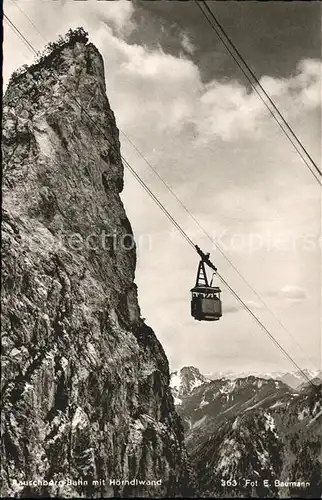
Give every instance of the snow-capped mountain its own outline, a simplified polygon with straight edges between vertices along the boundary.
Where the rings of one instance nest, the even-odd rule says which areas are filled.
[[[224,379],[212,381],[202,385],[185,397],[182,398],[181,404],[178,410],[183,419],[185,428],[188,432],[186,438],[187,447],[191,451],[207,437],[209,437],[227,418],[231,418],[241,412],[245,412],[258,407],[268,408],[287,395],[289,400],[297,393],[281,381],[266,380],[251,376],[234,380],[228,380]]]
[[[189,367],[184,367],[177,371],[171,373],[170,381],[170,385],[176,406],[182,404],[182,399],[192,393],[195,389],[204,384],[211,381],[200,373],[198,369],[192,366],[187,366]]]
[[[239,497],[249,498],[253,497],[274,498],[290,497],[295,498],[319,498],[322,490],[321,465],[321,388],[309,386],[302,393],[294,394],[290,401],[287,393],[269,407],[256,406],[241,412],[222,422],[213,433],[200,443],[191,453],[193,465],[198,472],[198,487],[200,496]],[[246,477],[253,483],[245,482]],[[293,481],[297,484],[284,484]]]
[[[181,390],[177,411],[184,421],[186,444],[197,475],[199,496],[242,497],[275,497],[288,496],[306,498],[314,498],[322,487],[321,471],[321,422],[322,418],[321,401],[321,386],[303,384],[299,389],[294,389],[282,381],[269,378],[250,376],[232,379],[205,380],[198,370],[191,367],[185,369],[178,379],[172,377],[172,385],[177,396]],[[309,482],[310,486],[276,486],[275,481],[295,480]],[[244,478],[249,478],[254,484],[244,484]]]
[[[225,379],[234,380],[238,378],[244,378],[252,375],[259,378],[266,379],[281,380],[292,388],[296,388],[302,384],[304,380],[302,374],[298,372],[285,372],[281,371],[275,372],[249,372],[245,371],[241,372],[214,372],[206,375],[210,380]],[[303,371],[310,379],[319,383],[320,380],[322,380],[322,370],[318,369],[312,370],[304,369]]]

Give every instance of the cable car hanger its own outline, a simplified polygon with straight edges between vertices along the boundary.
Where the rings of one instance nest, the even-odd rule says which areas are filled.
[[[191,314],[194,319],[200,321],[214,321],[219,320],[222,315],[222,306],[220,298],[221,289],[216,286],[212,286],[213,280],[217,270],[215,266],[210,260],[210,253],[204,253],[196,244],[195,246],[196,250],[201,258],[198,267],[195,286],[191,290]],[[205,264],[214,271],[210,284],[208,280]]]
[[[200,256],[203,262],[204,262],[211,268],[212,268],[216,273],[217,269],[214,264],[210,261],[210,253],[204,253],[197,244],[195,246],[197,252]]]

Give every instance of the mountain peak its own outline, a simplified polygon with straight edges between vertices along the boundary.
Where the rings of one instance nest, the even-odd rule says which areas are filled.
[[[202,375],[198,368],[191,366],[186,366],[177,371],[171,373],[171,380],[170,384],[175,400],[175,404],[181,404],[182,398],[190,394],[198,387],[210,381],[211,380]]]

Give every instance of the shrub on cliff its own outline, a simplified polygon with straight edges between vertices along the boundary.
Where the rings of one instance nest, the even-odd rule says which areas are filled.
[[[13,72],[10,78],[9,83],[10,84],[16,83],[20,78],[24,74],[28,71],[31,72],[38,68],[41,65],[46,65],[50,66],[53,60],[65,46],[71,45],[77,42],[82,42],[86,44],[88,41],[89,37],[88,33],[81,27],[77,27],[79,28],[69,30],[64,37],[60,36],[58,38],[55,42],[51,42],[46,45],[43,51],[39,52],[36,60],[34,64],[30,66],[26,65],[21,66],[17,70]]]

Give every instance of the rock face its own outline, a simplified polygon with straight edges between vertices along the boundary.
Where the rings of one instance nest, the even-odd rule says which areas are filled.
[[[118,130],[106,94],[102,57],[94,46],[83,37],[68,40],[42,60],[11,80],[4,99],[3,134],[4,173],[3,183],[2,264],[2,331],[3,335],[2,388],[2,496],[152,496],[184,496],[190,493],[187,462],[181,422],[175,410],[169,386],[169,370],[166,356],[153,331],[141,320],[134,280],[136,253],[131,230],[120,196],[123,185],[123,167],[119,154]]]

